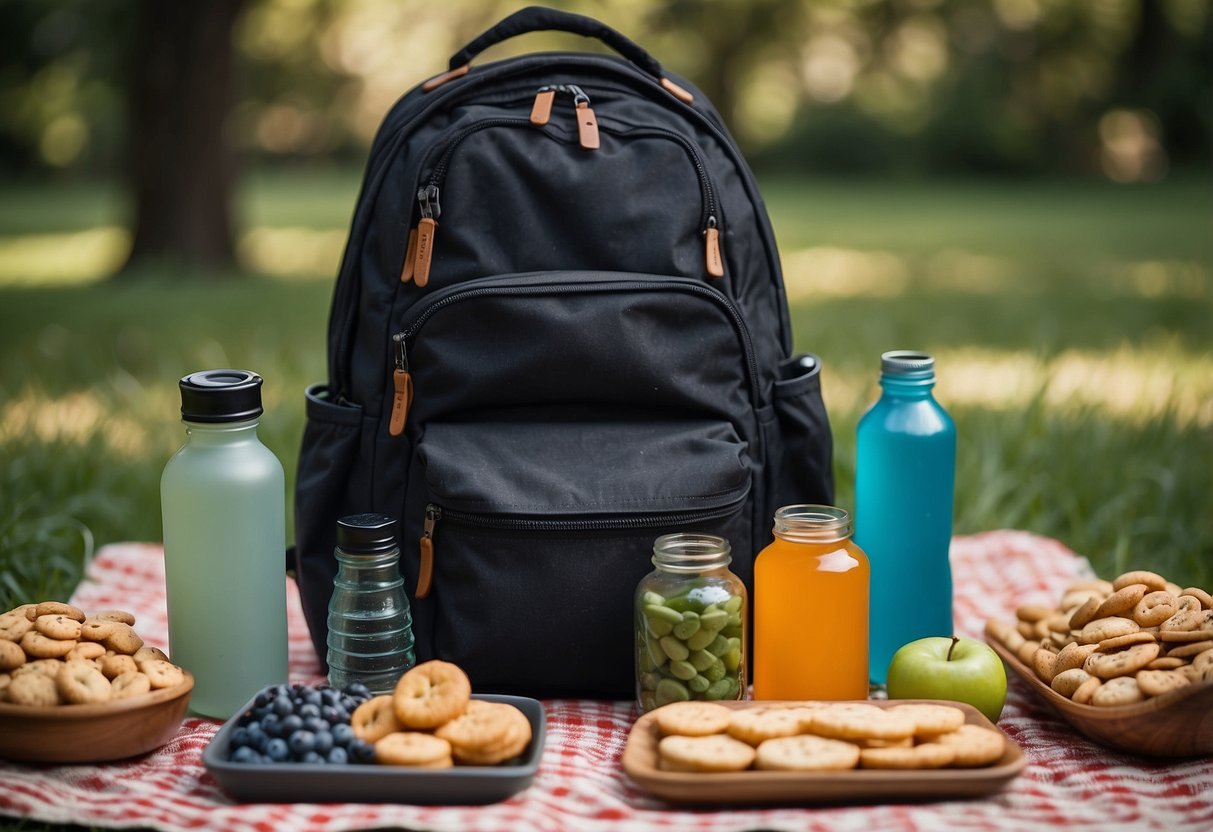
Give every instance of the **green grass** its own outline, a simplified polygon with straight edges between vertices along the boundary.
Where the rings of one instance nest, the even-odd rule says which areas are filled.
[[[960,437],[956,527],[960,533],[1013,526],[1060,538],[1109,576],[1129,566],[1156,568],[1180,583],[1213,586],[1213,325],[1210,240],[1211,202],[1205,180],[1183,180],[1150,187],[1120,188],[1097,183],[929,183],[769,182],[763,186],[787,266],[797,346],[817,352],[826,363],[825,392],[834,428],[840,505],[850,505],[856,419],[874,397],[879,352],[902,346],[930,350],[939,357],[939,396],[956,418]],[[90,281],[0,284],[0,605],[69,594],[91,547],[118,540],[160,539],[158,484],[163,464],[182,439],[175,380],[195,368],[229,365],[257,370],[266,378],[263,437],[293,475],[303,423],[302,389],[323,377],[331,271],[358,187],[357,171],[319,171],[259,177],[244,183],[239,216],[256,230],[292,229],[316,235],[323,256],[290,279],[183,281],[162,273],[119,284]],[[103,184],[11,189],[0,191],[0,252],[30,236],[125,225],[129,208],[114,187]]]

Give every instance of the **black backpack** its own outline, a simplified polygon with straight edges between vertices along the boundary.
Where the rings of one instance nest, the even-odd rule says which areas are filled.
[[[669,75],[640,46],[591,18],[533,6],[508,17],[452,57],[449,70],[408,93],[392,108],[376,136],[334,293],[328,336],[329,383],[310,387],[296,493],[296,573],[314,645],[324,660],[337,518],[370,510],[399,518],[402,572],[412,608],[418,659],[441,658],[463,666],[477,690],[555,696],[628,697],[634,694],[632,597],[659,535],[686,530],[722,535],[732,543],[732,569],[751,587],[753,556],[769,541],[773,513],[781,504],[832,502],[831,441],[815,356],[791,354],[792,335],[775,240],[755,180],[719,116],[698,90]],[[534,54],[469,68],[478,52],[510,36],[546,28],[598,38],[623,56],[565,53]]]

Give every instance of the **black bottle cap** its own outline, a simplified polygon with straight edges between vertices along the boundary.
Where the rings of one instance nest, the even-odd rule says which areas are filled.
[[[385,515],[372,513],[365,513],[341,518],[337,524],[337,546],[345,551],[359,553],[370,553],[388,551],[396,547],[397,520]]]
[[[262,378],[255,373],[239,370],[222,369],[197,372],[183,377],[179,383],[181,398],[181,414],[184,421],[202,423],[221,423],[243,421],[258,418],[263,412],[261,397]]]

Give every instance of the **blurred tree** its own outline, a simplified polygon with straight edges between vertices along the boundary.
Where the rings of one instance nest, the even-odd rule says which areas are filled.
[[[232,29],[244,0],[213,0],[203,3],[140,0],[131,90],[128,174],[136,205],[135,232],[126,270],[146,261],[170,260],[186,266],[227,267],[235,265],[231,205],[235,173],[235,155],[224,134],[225,122],[234,102]]]

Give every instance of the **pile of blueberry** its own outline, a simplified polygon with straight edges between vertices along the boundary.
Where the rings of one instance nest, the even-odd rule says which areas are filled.
[[[352,764],[375,762],[373,745],[355,737],[350,724],[351,714],[363,702],[372,697],[370,691],[360,683],[355,683],[340,691],[326,686],[316,687],[282,684],[266,688],[257,695],[251,708],[242,714],[231,736],[229,758],[232,762],[265,764],[295,762],[307,763]]]

